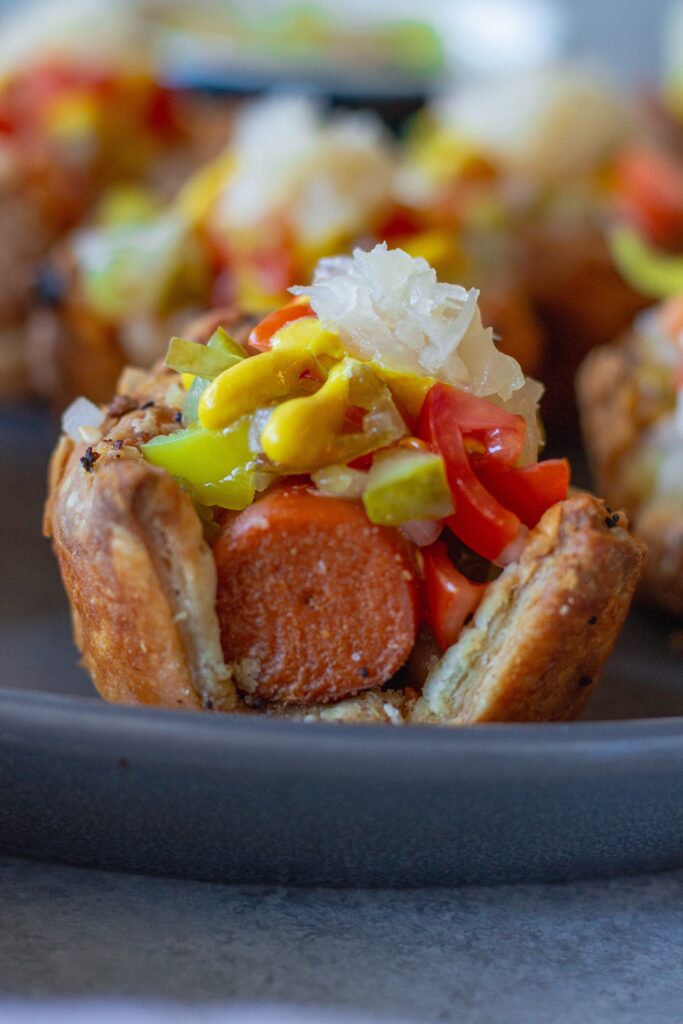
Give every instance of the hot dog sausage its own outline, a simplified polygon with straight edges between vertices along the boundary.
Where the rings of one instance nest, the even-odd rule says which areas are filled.
[[[235,670],[239,689],[261,700],[303,704],[334,700],[387,682],[406,661],[414,645],[418,623],[418,582],[410,545],[397,530],[371,525],[361,506],[348,501],[316,495],[301,486],[274,491],[226,523],[214,548],[218,577],[217,608],[225,657]]]

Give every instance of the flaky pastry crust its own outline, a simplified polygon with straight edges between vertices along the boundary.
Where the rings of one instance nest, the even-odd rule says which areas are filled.
[[[489,587],[472,623],[430,672],[411,716],[412,720],[460,724],[491,721],[551,721],[572,719],[582,710],[600,675],[626,617],[644,559],[644,548],[629,536],[624,518],[609,515],[603,503],[589,494],[582,494],[550,507],[530,536],[521,556]]]

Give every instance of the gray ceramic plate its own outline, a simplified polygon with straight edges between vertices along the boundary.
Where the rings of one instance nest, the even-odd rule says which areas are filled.
[[[5,852],[74,863],[226,881],[350,885],[418,885],[500,880],[545,879],[657,869],[683,864],[683,717],[683,666],[671,627],[641,614],[634,616],[588,713],[594,720],[560,726],[492,726],[458,730],[339,727],[108,707],[96,697],[71,645],[66,607],[48,548],[38,535],[45,459],[54,429],[35,409],[15,408],[0,415],[0,539],[3,574],[0,604],[0,845]]]

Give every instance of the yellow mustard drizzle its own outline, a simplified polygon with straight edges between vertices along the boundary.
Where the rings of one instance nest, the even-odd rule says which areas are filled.
[[[292,471],[307,471],[342,460],[360,445],[362,434],[350,435],[345,429],[345,417],[352,407],[369,410],[395,399],[401,412],[410,418],[417,418],[434,379],[349,357],[336,331],[325,328],[316,317],[302,317],[284,326],[272,337],[270,350],[244,360],[225,370],[204,391],[198,406],[199,423],[205,430],[224,430],[243,416],[265,407],[274,406],[260,436],[260,444],[269,460]],[[321,382],[313,394],[300,395],[301,377],[307,371]],[[365,439],[373,448],[373,437]]]
[[[331,368],[326,381],[315,394],[307,397],[290,399],[277,407],[270,416],[261,435],[261,443],[265,453],[271,461],[295,470],[304,470],[329,464],[338,456],[335,443],[341,435],[346,415],[351,407],[369,409],[383,391],[383,385],[367,364],[346,357]]]
[[[220,374],[203,393],[198,410],[200,424],[207,429],[223,429],[244,415],[288,396],[294,390],[305,371],[325,375],[325,363],[341,359],[345,354],[337,333],[324,329],[316,318],[308,317],[291,322],[273,336],[271,350],[244,360]]]

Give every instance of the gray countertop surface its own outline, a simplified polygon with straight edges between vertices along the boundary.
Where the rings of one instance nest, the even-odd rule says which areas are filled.
[[[7,859],[0,862],[0,998],[93,997],[176,1000],[193,1003],[257,1002],[356,1011],[377,1020],[456,1021],[466,1024],[511,1024],[613,1022],[624,1024],[678,1024],[683,1018],[683,871],[664,875],[552,885],[398,891],[343,891],[229,886],[107,873]]]

